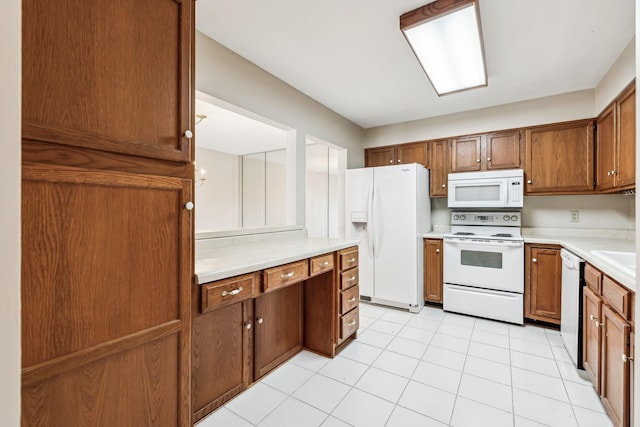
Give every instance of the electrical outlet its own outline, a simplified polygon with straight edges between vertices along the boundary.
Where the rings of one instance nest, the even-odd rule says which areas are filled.
[[[577,210],[571,210],[569,211],[570,217],[569,221],[572,222],[579,222],[579,211]]]

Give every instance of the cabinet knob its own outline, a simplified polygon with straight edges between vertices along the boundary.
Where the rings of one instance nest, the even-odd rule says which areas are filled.
[[[490,162],[491,160],[491,158],[487,158],[487,161]]]
[[[537,258],[532,258],[532,262],[535,263],[537,263]]]
[[[258,324],[262,324],[264,321],[264,319],[260,317],[259,316],[256,320]]]
[[[605,326],[605,323],[603,322],[598,322],[597,320],[594,322],[596,327],[601,327]]]
[[[446,188],[446,185],[444,184],[442,184],[442,188]]]
[[[185,204],[185,209],[189,211],[191,211],[194,207],[194,203],[190,201]]]
[[[440,253],[440,249],[436,249],[436,253]]]
[[[401,163],[401,159],[399,159],[398,158],[397,163]]]
[[[247,322],[248,323],[245,323],[244,327],[246,328],[244,329],[250,330],[252,326],[251,323]]]
[[[618,174],[618,172],[614,170],[610,172],[612,173],[611,174],[612,176]]]
[[[611,176],[611,171],[608,171],[607,174],[607,176]]]
[[[530,180],[527,180],[528,185],[529,184],[532,184],[532,180],[528,179]]]
[[[590,314],[589,317],[590,320],[593,321],[597,321],[598,319],[597,317],[592,314]]]
[[[193,136],[193,132],[191,130],[187,129],[184,133],[184,135],[187,139],[191,139]]]
[[[392,164],[393,164],[393,160],[390,160],[389,163]]]
[[[477,159],[476,162],[479,163],[480,163],[480,159]]]
[[[623,363],[627,363],[629,361],[633,361],[634,359],[635,358],[625,355],[627,354],[622,354],[621,357],[621,359]]]

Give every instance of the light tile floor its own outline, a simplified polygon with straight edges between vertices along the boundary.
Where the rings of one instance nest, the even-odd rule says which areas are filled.
[[[571,364],[557,331],[530,326],[522,327],[444,312],[439,308],[426,307],[418,314],[367,304],[360,304],[361,320],[357,338],[332,360],[303,351],[201,422],[198,427],[272,426],[276,427],[413,426],[499,427],[503,426],[606,427],[611,424],[592,385],[582,378]]]

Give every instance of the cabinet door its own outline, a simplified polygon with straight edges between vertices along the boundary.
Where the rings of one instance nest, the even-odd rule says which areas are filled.
[[[254,379],[256,380],[302,349],[302,284],[298,283],[263,294],[255,299],[255,314]]]
[[[596,163],[597,167],[597,190],[601,191],[610,189],[614,187],[614,174],[612,173],[615,169],[614,159],[615,147],[615,105],[612,104],[598,117],[596,127],[596,153],[597,159]]]
[[[196,422],[248,387],[251,381],[251,366],[253,335],[252,321],[253,317],[253,300],[248,300],[230,305],[194,317],[193,332],[192,365],[192,387],[193,421]]]
[[[447,197],[448,166],[447,157],[448,140],[439,140],[430,142],[430,191],[432,197]]]
[[[629,356],[630,325],[607,305],[604,305],[602,311],[605,332],[602,341],[602,373],[601,394],[604,405],[612,420],[616,426],[627,427],[629,423],[630,362],[625,357]]]
[[[396,163],[400,164],[419,163],[426,167],[428,166],[427,155],[427,146],[425,142],[421,143],[403,144],[396,147],[396,152],[397,156]]]
[[[443,266],[443,244],[441,239],[424,239],[424,297],[426,301],[438,303],[442,303],[443,285],[443,276],[442,272]]]
[[[591,379],[596,391],[600,392],[601,388],[600,379],[601,339],[602,330],[599,323],[602,322],[602,298],[587,287],[584,287],[583,302],[583,367]]]
[[[520,167],[520,131],[509,131],[507,132],[500,132],[487,134],[485,138],[485,157],[487,170],[504,169],[512,169]]]
[[[386,166],[390,165],[395,164],[395,147],[380,147],[378,148],[373,148],[365,149],[365,167],[369,167]]]
[[[22,76],[23,138],[32,141],[42,141],[151,158],[187,162],[191,159],[191,140],[183,135],[188,128],[192,130],[190,85],[192,72],[193,1],[157,0],[68,0],[63,3],[52,0],[23,0]]]
[[[477,171],[481,170],[481,135],[475,136],[468,136],[452,139],[451,144],[451,172],[453,173],[458,172]]]
[[[525,144],[526,148],[526,165],[525,170],[527,181],[526,189],[529,194],[538,193],[572,193],[589,192],[594,189],[594,158],[593,135],[593,121],[589,120],[535,128],[526,130]]]
[[[623,94],[622,94],[617,103],[617,138],[615,175],[616,187],[635,186],[635,159],[636,125],[635,84]]]
[[[529,293],[528,298],[525,298],[529,303],[525,311],[525,316],[534,319],[559,324],[561,315],[561,296],[562,262],[559,248],[551,248],[545,247],[529,246],[527,252],[527,261],[529,265],[529,284],[528,289]]]

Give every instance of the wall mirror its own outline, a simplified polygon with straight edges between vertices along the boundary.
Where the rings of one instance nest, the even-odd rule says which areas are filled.
[[[275,227],[280,229],[295,225],[295,209],[291,206],[295,189],[295,131],[289,128],[200,92],[196,92],[196,125],[195,224],[196,238],[265,232]]]

